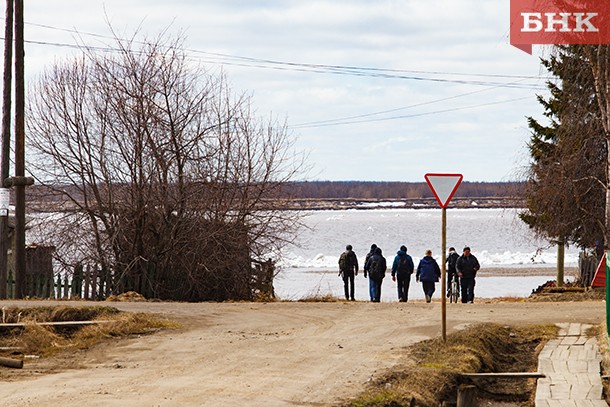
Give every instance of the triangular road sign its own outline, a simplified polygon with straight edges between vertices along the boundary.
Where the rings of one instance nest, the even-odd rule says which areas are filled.
[[[429,173],[425,175],[426,181],[434,194],[441,208],[446,208],[461,182],[463,178],[463,174]]]

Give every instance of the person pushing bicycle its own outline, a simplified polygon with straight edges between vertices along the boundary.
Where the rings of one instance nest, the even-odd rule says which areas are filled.
[[[446,258],[447,268],[447,291],[446,296],[450,298],[451,292],[451,287],[452,287],[451,283],[453,279],[457,274],[456,265],[457,260],[459,257],[454,247],[450,247],[449,252]],[[459,283],[458,285],[458,297],[459,295]]]

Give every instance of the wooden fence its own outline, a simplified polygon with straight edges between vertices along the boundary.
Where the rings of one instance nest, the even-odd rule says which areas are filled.
[[[582,251],[579,255],[578,270],[579,268],[579,285],[583,287],[590,287],[593,280],[596,269],[599,261],[595,254],[587,254]]]
[[[56,276],[43,273],[28,273],[26,276],[26,286],[25,295],[31,298],[56,299],[75,299],[102,300],[108,297],[112,293],[113,283],[113,276],[109,273],[95,267],[90,267],[76,266],[72,274],[68,273]],[[7,280],[7,294],[8,298],[15,298],[15,281],[12,271],[10,271]]]
[[[53,270],[40,266],[36,268],[28,268],[26,275],[26,284],[25,295],[30,298],[53,299],[70,299],[103,300],[114,294],[119,294],[128,291],[135,291],[147,298],[157,298],[151,282],[155,279],[154,270],[150,270],[146,279],[140,276],[133,276],[128,279],[122,278],[114,273],[97,265],[78,265],[72,270],[61,275],[54,275]],[[252,277],[249,288],[255,296],[275,298],[273,283],[275,272],[275,264],[270,260],[263,262],[252,260]],[[7,281],[7,295],[9,299],[15,298],[15,281],[13,272],[9,271]]]

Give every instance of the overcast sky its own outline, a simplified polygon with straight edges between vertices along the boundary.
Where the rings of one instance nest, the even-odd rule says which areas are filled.
[[[267,118],[271,114],[287,119],[299,148],[308,152],[312,169],[307,178],[321,180],[424,181],[424,174],[430,172],[463,173],[465,181],[508,181],[520,178],[529,161],[526,146],[529,136],[525,116],[543,117],[535,94],[545,94],[546,72],[541,68],[536,54],[543,51],[536,46],[531,56],[509,45],[509,0],[334,0],[222,0],[217,1],[195,0],[64,0],[60,1],[30,0],[25,2],[26,40],[48,44],[26,44],[27,79],[32,82],[43,67],[75,51],[70,48],[52,44],[76,44],[74,30],[81,32],[81,40],[99,46],[100,39],[87,34],[109,35],[106,19],[121,33],[131,34],[137,29],[154,36],[169,25],[171,32],[184,32],[193,57],[213,69],[224,69],[235,91],[252,93],[258,114]],[[310,65],[333,65],[341,68],[314,67]]]

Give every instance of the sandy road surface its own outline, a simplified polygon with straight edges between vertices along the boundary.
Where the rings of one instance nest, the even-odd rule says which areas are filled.
[[[185,328],[119,342],[116,346],[90,352],[83,356],[84,369],[74,369],[17,382],[2,382],[0,373],[0,406],[105,406],[289,406],[328,405],[342,398],[357,394],[370,377],[397,363],[402,347],[440,334],[440,303],[355,303],[240,303],[226,304],[206,303],[194,304],[172,303],[108,303],[125,311],[145,311],[163,314],[183,324]],[[475,322],[494,322],[509,324],[572,322],[600,323],[606,314],[604,302],[578,303],[544,303],[448,304],[448,329],[453,330]],[[0,305],[50,305],[52,302],[0,302]],[[35,362],[26,362],[25,369],[35,369]]]

